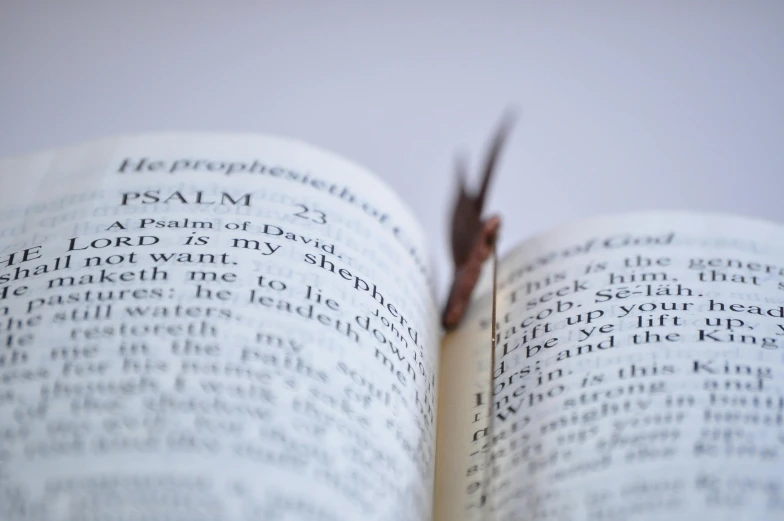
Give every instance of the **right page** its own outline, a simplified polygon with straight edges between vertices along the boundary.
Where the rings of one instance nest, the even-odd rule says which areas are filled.
[[[576,519],[781,519],[784,514],[784,420],[784,229],[778,225],[740,217],[669,212],[606,217],[568,226],[525,243],[500,261],[497,283],[496,359],[490,394],[491,293],[477,296],[463,326],[446,340],[442,356],[437,473],[436,519],[549,520]]]

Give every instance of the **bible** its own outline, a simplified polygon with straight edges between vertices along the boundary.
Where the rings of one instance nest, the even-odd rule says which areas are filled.
[[[780,225],[738,216],[666,211],[589,218],[539,235],[477,265],[457,327],[445,332],[426,238],[405,202],[376,177],[346,159],[296,141],[253,135],[156,134],[110,139],[0,161],[0,520],[410,520],[414,521],[525,520],[780,519],[784,514],[784,388],[784,234]]]

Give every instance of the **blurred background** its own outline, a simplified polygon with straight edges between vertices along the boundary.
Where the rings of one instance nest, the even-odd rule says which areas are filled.
[[[454,189],[454,158],[459,149],[469,153],[476,174],[488,140],[506,106],[516,105],[520,118],[502,159],[488,207],[503,214],[502,251],[531,234],[580,217],[635,209],[682,208],[740,213],[784,221],[784,2],[653,1],[643,2],[398,2],[385,8],[374,2],[222,2],[168,1],[100,2],[0,1],[0,157],[117,134],[165,130],[245,131],[278,134],[308,141],[358,162],[388,181],[414,210],[432,240],[443,290],[451,271],[446,232]]]

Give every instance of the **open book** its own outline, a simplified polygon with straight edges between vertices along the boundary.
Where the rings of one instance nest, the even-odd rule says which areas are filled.
[[[784,517],[784,234],[780,226],[740,217],[653,212],[596,219],[561,228],[521,244],[499,260],[495,289],[485,273],[460,328],[444,336],[425,239],[407,206],[379,180],[352,163],[300,143],[266,137],[218,135],[155,135],[112,140],[1,161],[0,179],[0,520],[356,520],[777,519]],[[490,362],[494,330],[496,350],[491,389]]]

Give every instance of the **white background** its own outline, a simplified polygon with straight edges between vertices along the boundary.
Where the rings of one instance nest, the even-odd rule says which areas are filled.
[[[784,220],[784,2],[694,2],[676,1],[624,2],[388,3],[383,9],[380,2],[246,2],[55,2],[2,0],[0,8],[0,157],[112,135],[159,130],[253,131],[296,137],[353,159],[386,179],[412,207],[433,241],[443,284],[448,277],[447,215],[453,193],[453,157],[459,149],[470,151],[475,166],[504,107],[516,105],[521,117],[492,190],[490,206],[504,215],[503,250],[529,235],[562,222],[599,213],[652,208],[710,209]]]

